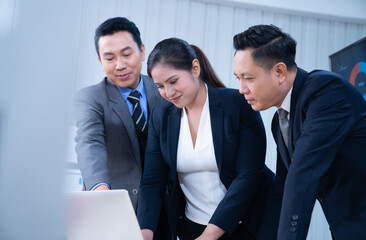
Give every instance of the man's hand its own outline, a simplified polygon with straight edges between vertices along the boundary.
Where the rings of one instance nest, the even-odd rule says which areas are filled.
[[[104,185],[101,185],[94,189],[94,191],[105,190],[110,190],[108,186],[103,184]]]

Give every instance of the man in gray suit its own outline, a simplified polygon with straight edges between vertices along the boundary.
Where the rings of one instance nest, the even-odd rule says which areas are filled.
[[[77,128],[76,145],[77,157],[84,183],[85,190],[97,190],[124,189],[128,190],[133,205],[136,211],[139,186],[143,168],[143,157],[146,143],[147,121],[150,111],[157,105],[164,101],[161,97],[153,81],[148,77],[141,74],[141,64],[145,57],[145,47],[141,42],[139,30],[134,23],[125,18],[117,17],[103,22],[96,30],[94,39],[98,57],[106,76],[100,83],[80,90],[75,99],[75,115]]]

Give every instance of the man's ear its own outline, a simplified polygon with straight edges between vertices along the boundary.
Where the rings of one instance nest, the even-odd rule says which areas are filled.
[[[282,84],[285,80],[287,76],[287,68],[286,64],[282,62],[277,62],[272,69],[273,73],[278,80],[279,84]]]
[[[141,61],[144,61],[145,59],[145,48],[144,44],[142,44],[140,50],[141,57]]]

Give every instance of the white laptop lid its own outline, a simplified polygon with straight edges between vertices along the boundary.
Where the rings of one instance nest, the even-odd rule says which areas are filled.
[[[66,235],[68,240],[143,240],[134,210],[127,191],[125,190],[111,190],[109,191],[94,191],[72,192],[65,194],[65,213],[64,226]]]

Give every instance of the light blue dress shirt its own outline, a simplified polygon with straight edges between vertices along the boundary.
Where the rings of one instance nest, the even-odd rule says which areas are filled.
[[[146,122],[148,119],[148,109],[146,92],[144,86],[142,75],[140,75],[140,82],[136,89],[134,90],[132,90],[128,88],[124,88],[117,86],[116,86],[126,103],[132,117],[133,106],[132,104],[127,98],[132,91],[137,91],[141,93],[140,100],[140,105],[144,114]]]

